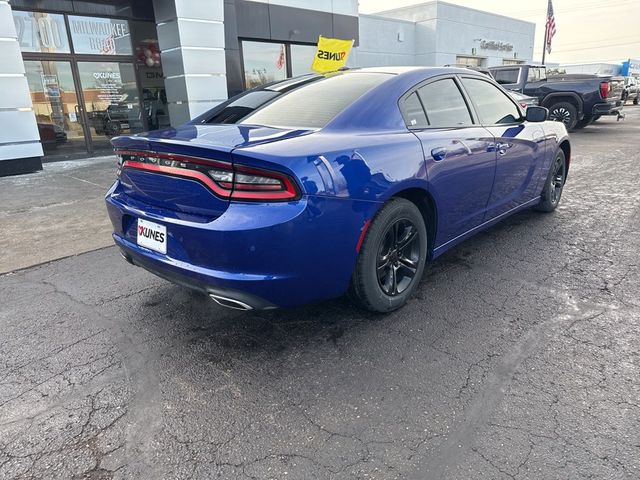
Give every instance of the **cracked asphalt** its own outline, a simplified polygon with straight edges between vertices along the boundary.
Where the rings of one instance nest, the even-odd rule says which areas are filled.
[[[574,155],[561,206],[554,214],[523,212],[455,248],[430,266],[416,297],[402,310],[383,316],[367,314],[341,299],[297,309],[259,313],[240,313],[221,309],[207,298],[168,283],[124,262],[113,246],[0,276],[0,478],[7,479],[401,479],[636,479],[640,477],[640,191],[640,107],[627,106],[625,123],[606,118],[572,136]]]

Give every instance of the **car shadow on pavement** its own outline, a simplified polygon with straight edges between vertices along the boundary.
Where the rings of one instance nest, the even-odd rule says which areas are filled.
[[[538,231],[553,221],[552,217],[525,210],[456,247],[428,265],[420,286],[412,299],[403,309],[387,314],[372,313],[359,308],[347,296],[301,307],[263,311],[239,312],[219,307],[204,294],[187,290],[178,286],[166,284],[149,297],[142,307],[152,319],[161,319],[155,326],[166,331],[156,333],[161,336],[171,332],[179,343],[185,342],[192,346],[197,345],[203,356],[195,361],[211,361],[229,366],[234,358],[243,360],[243,364],[257,358],[262,362],[276,360],[283,356],[300,353],[303,349],[315,349],[330,356],[340,349],[365,343],[370,336],[384,335],[406,328],[419,328],[426,337],[445,336],[448,323],[460,323],[459,316],[473,311],[450,311],[448,303],[455,300],[452,291],[465,296],[475,294],[477,274],[473,269],[487,270],[481,264],[489,258],[500,258],[500,253],[496,251],[496,244],[513,244],[519,242],[523,233],[534,241]],[[490,276],[484,280],[488,289],[499,289],[499,285],[492,285]],[[168,310],[176,314],[163,315],[158,309]],[[500,270],[500,265],[493,262],[493,268]],[[167,299],[172,299],[173,305],[167,305]],[[475,278],[469,282],[469,272]]]

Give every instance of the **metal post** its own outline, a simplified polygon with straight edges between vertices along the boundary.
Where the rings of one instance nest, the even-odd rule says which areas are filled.
[[[547,43],[548,25],[548,16],[545,24],[545,28],[544,41],[543,48],[542,61],[542,65],[545,65],[546,47]]]

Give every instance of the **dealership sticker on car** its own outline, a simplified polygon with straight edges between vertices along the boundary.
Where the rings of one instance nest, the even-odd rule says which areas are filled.
[[[166,227],[143,219],[138,219],[137,230],[137,244],[155,251],[166,254],[167,250],[167,240]]]

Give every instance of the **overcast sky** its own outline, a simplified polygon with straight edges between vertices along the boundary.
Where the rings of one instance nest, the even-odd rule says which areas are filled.
[[[553,0],[557,33],[553,39],[551,55],[547,55],[547,62],[562,63],[620,62],[629,58],[640,58],[640,0]],[[546,16],[547,0],[510,1],[506,0],[446,0],[451,3],[514,17],[537,23],[533,61],[541,61],[543,39]],[[359,9],[361,13],[373,13],[387,9],[426,2],[417,0],[359,0]]]

